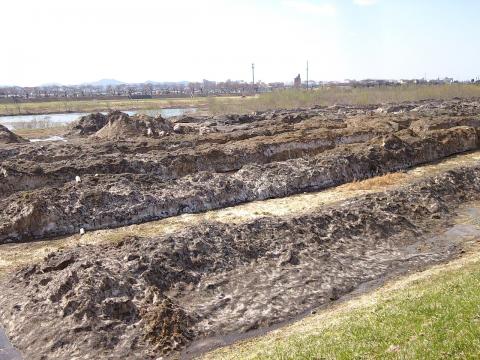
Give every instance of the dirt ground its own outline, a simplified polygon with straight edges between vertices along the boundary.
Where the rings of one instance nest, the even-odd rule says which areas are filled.
[[[132,117],[112,112],[107,119],[98,118],[84,119],[72,128],[70,141],[39,144],[6,144],[0,150],[2,181],[0,185],[0,243],[20,241],[77,233],[82,229],[91,230],[123,226],[182,214],[221,208],[251,201],[288,196],[307,191],[312,191],[411,167],[477,148],[477,127],[480,122],[474,115],[477,110],[477,102],[456,102],[447,103],[406,104],[383,109],[340,107],[267,112],[259,114],[196,118],[188,115],[172,120]]]
[[[289,320],[335,300],[368,282],[444,261],[460,254],[467,245],[461,238],[436,236],[451,225],[458,207],[480,198],[480,166],[478,159],[479,100],[432,101],[359,107],[350,106],[274,111],[248,115],[202,116],[183,116],[170,120],[112,113],[104,117],[93,115],[82,119],[68,130],[68,142],[27,143],[21,142],[0,145],[0,268],[1,279],[0,322],[13,345],[29,359],[55,359],[191,357],[219,343],[212,339],[264,329]]]

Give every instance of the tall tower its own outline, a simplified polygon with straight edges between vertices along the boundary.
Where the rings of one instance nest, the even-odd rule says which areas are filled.
[[[308,91],[309,87],[309,63],[307,59],[306,75],[306,88]]]
[[[255,83],[255,65],[256,64],[252,63],[252,84],[254,87]]]

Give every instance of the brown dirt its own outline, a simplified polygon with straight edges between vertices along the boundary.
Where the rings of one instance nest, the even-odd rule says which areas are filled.
[[[477,127],[470,117],[477,109],[477,103],[454,102],[433,104],[438,107],[408,112],[380,115],[367,107],[341,107],[269,112],[252,115],[236,115],[198,118],[186,116],[168,122],[147,117],[130,117],[119,112],[107,115],[108,123],[90,137],[81,137],[62,144],[34,144],[22,147],[7,146],[0,150],[3,178],[0,184],[0,242],[23,241],[78,232],[82,228],[89,230],[123,226],[181,214],[225,207],[244,202],[291,195],[362,179],[441,159],[450,155],[476,149],[478,142]],[[435,115],[437,110],[444,125],[441,129],[413,131],[417,122]],[[153,138],[144,136],[145,129],[153,123],[168,127],[174,124],[172,133],[162,129],[163,137],[155,139],[156,127],[152,124]],[[118,134],[126,134],[131,140],[117,140]],[[74,182],[78,175],[81,183]],[[108,139],[102,140],[99,133]]]
[[[9,129],[2,125],[0,125],[0,144],[24,143],[28,142],[29,141],[25,139],[18,135],[17,135],[9,130]]]
[[[0,146],[0,242],[19,242],[98,229],[117,227],[265,199],[290,196],[347,183],[343,191],[366,191],[366,195],[284,214],[245,217],[242,221],[218,221],[213,217],[164,232],[152,225],[152,230],[119,235],[115,242],[79,242],[53,252],[20,268],[6,268],[0,282],[0,322],[13,344],[30,359],[148,358],[190,356],[179,351],[202,339],[252,331],[286,321],[334,300],[368,282],[399,272],[413,270],[457,256],[466,245],[459,240],[434,236],[448,226],[458,206],[466,202],[480,199],[480,166],[475,162],[433,173],[418,168],[418,181],[403,182],[407,175],[395,172],[478,148],[478,125],[475,119],[480,102],[457,100],[390,105],[381,108],[344,106],[209,117],[183,116],[165,124],[172,129],[159,136],[145,136],[144,132],[156,119],[131,117],[118,113],[107,116],[108,123],[94,132],[98,118],[86,119],[66,144],[12,144]]]
[[[341,186],[340,189],[348,191],[357,190],[369,190],[373,188],[384,187],[388,187],[388,186],[400,184],[409,177],[406,173],[398,172],[396,173],[390,173],[385,175],[372,178],[366,180],[358,181],[354,181]]]
[[[24,268],[4,278],[2,286],[6,291],[0,296],[0,318],[13,343],[32,359],[49,358],[66,358],[73,356],[112,358],[124,357],[144,359],[180,349],[194,339],[235,332],[243,332],[271,325],[302,313],[314,307],[336,299],[365,282],[393,272],[413,269],[450,258],[462,250],[462,243],[430,241],[433,229],[442,228],[459,203],[480,198],[480,167],[473,167],[454,170],[397,190],[370,195],[297,216],[263,218],[235,225],[206,223],[163,237],[127,238],[118,243],[98,246],[83,246],[51,254],[38,264]],[[43,326],[31,328],[32,321]]]
[[[142,137],[161,137],[173,132],[173,124],[160,116],[154,118],[144,115],[137,115],[130,117],[120,111],[110,113],[105,117],[106,121],[105,125],[95,132],[94,137],[105,139],[120,139]]]

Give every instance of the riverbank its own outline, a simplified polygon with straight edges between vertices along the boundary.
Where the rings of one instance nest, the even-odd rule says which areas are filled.
[[[52,127],[39,129],[18,129],[14,130],[14,133],[24,138],[29,139],[39,139],[48,138],[54,136],[60,136],[66,131],[67,127],[65,126],[56,126]]]
[[[64,100],[59,99],[43,101],[23,101],[19,103],[0,102],[0,116],[9,115],[27,115],[82,112],[97,112],[117,110],[125,111],[187,107],[194,107],[202,111],[207,111],[212,114],[245,113],[277,109],[292,109],[302,107],[325,106],[332,106],[337,104],[352,105],[359,105],[393,103],[427,100],[449,100],[457,98],[480,98],[480,86],[476,84],[451,84],[449,85],[422,85],[384,86],[368,88],[342,87],[322,87],[307,91],[299,89],[287,89],[258,94],[254,96],[236,96],[180,97],[144,99],[133,100],[126,98],[89,99],[79,100],[72,99]]]
[[[0,125],[4,125],[16,134],[27,139],[42,139],[49,138],[53,136],[63,136],[68,129],[69,125],[83,116],[88,115],[88,113],[57,113],[53,114],[31,115],[0,116]],[[175,108],[153,109],[134,111],[125,111],[126,114],[131,115],[138,113],[146,115],[155,116],[159,115],[166,119],[175,116],[179,116],[188,113],[198,113],[196,108],[187,107],[189,108]]]
[[[6,103],[0,104],[0,116],[32,115],[63,113],[92,112],[104,112],[114,110],[120,110],[125,111],[158,109],[173,108],[186,108],[190,107],[201,108],[205,108],[207,103],[206,98],[180,98],[178,99],[153,99],[131,100],[127,99],[115,100],[83,100],[61,101],[31,102],[22,102],[17,104],[11,103]]]

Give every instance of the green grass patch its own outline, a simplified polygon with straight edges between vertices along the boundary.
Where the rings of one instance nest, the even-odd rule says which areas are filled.
[[[476,359],[480,358],[480,254],[476,254],[444,266],[440,266],[417,275],[413,275],[376,291],[303,320],[289,327],[279,330],[260,338],[248,341],[208,354],[205,358],[214,359]]]

